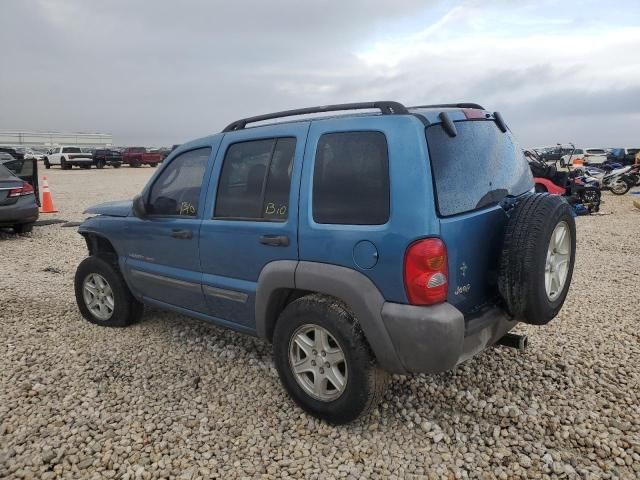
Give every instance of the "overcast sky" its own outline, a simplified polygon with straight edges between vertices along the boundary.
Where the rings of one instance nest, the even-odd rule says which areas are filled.
[[[407,105],[464,101],[481,102],[487,109],[501,111],[523,145],[536,146],[572,141],[582,146],[638,146],[640,142],[640,1],[540,1],[474,0],[454,2],[431,0],[253,1],[167,0],[0,0],[2,66],[0,70],[0,129],[112,133],[116,144],[170,145],[216,132],[236,118],[277,110],[331,103],[376,100],[397,100]]]

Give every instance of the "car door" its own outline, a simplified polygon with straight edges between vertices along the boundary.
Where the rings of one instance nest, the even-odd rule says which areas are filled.
[[[197,146],[178,155],[152,178],[144,192],[147,213],[143,218],[129,217],[126,227],[127,249],[126,269],[131,286],[148,301],[202,313],[207,311],[202,291],[199,252],[199,242],[200,228],[203,216],[207,184],[204,180],[210,172],[210,162],[215,145],[208,144]]]
[[[279,260],[298,260],[297,220],[299,185],[305,140],[309,122],[298,122],[294,124],[265,126],[225,134],[218,152],[209,188],[211,192],[201,229],[200,244],[200,255],[203,274],[203,289],[211,315],[237,329],[251,331],[255,329],[255,296],[258,278],[262,270],[268,263]]]

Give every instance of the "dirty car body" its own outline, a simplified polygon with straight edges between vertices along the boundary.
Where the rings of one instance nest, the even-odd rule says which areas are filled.
[[[296,358],[294,339],[280,347],[285,322],[296,323],[294,308],[339,308],[322,303],[326,297],[342,306],[341,312],[357,324],[379,370],[392,373],[437,372],[451,368],[497,342],[520,321],[543,324],[550,320],[561,306],[568,284],[555,287],[561,297],[560,305],[550,300],[548,309],[513,298],[535,297],[544,286],[541,267],[535,295],[513,280],[505,248],[508,241],[523,241],[510,226],[520,203],[558,206],[550,195],[532,196],[533,182],[526,160],[500,115],[489,113],[476,104],[441,105],[407,108],[394,102],[375,102],[381,113],[349,114],[245,128],[259,117],[237,121],[218,134],[187,143],[175,148],[134,201],[106,203],[87,210],[92,216],[78,230],[86,238],[90,254],[111,259],[135,301],[195,317],[274,342],[274,355],[289,348],[289,364],[309,362],[309,372],[289,378],[284,365],[279,371],[287,390],[305,410],[339,424],[355,417],[345,400],[351,398],[347,378],[359,381],[358,355],[346,351],[342,368],[331,365],[333,380],[304,353]],[[347,351],[342,334],[327,324],[305,338],[328,334],[332,348]],[[322,395],[314,391],[316,378],[336,384]],[[76,277],[82,310],[82,283],[91,273],[85,269]],[[296,330],[297,341],[310,327],[306,323]],[[304,391],[312,397],[306,404]]]

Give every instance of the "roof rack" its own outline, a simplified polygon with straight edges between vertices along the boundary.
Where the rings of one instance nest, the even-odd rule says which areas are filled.
[[[379,109],[383,115],[405,114],[409,113],[406,107],[400,103],[392,101],[379,101],[375,102],[348,103],[305,108],[278,112],[240,119],[228,125],[222,132],[229,132],[244,129],[248,123],[252,123],[284,117],[339,111],[369,109]]]
[[[481,105],[474,103],[454,103],[450,104],[443,104],[423,105],[408,107],[409,108],[458,108],[475,109],[486,110]]]

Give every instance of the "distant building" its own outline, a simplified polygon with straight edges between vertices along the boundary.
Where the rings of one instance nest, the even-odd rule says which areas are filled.
[[[14,132],[0,131],[0,145],[13,146],[44,146],[67,145],[92,146],[112,146],[112,135],[99,133],[69,133],[47,132]]]

